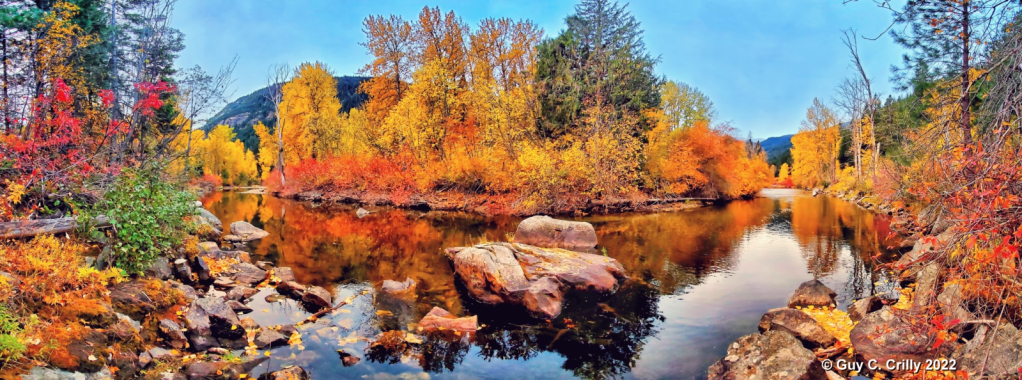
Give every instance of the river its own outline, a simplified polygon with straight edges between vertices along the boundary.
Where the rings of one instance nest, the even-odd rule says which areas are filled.
[[[473,303],[460,294],[450,264],[442,254],[442,248],[505,240],[522,218],[370,207],[372,214],[358,219],[355,207],[291,201],[264,195],[217,192],[205,196],[202,203],[226,224],[243,219],[269,232],[271,236],[248,245],[254,259],[292,268],[298,282],[331,288],[336,300],[354,296],[354,303],[301,330],[303,343],[272,349],[271,360],[253,373],[299,364],[318,378],[417,379],[586,378],[705,378],[707,367],[726,354],[727,346],[740,336],[755,332],[763,312],[783,305],[801,282],[817,278],[837,292],[840,308],[863,296],[888,290],[893,286],[875,264],[893,259],[887,248],[888,218],[839,199],[783,189],[766,189],[755,199],[668,213],[594,215],[575,219],[593,223],[599,237],[599,250],[620,261],[630,278],[614,296],[597,299],[590,297],[569,298],[559,319],[551,321],[531,321]],[[367,340],[386,330],[407,330],[434,306],[440,306],[459,316],[479,314],[480,331],[472,336],[425,337],[422,344],[403,350],[368,349]],[[249,304],[255,311],[249,315],[262,325],[296,323],[310,314],[291,300],[268,302],[263,298],[271,292],[265,289]],[[418,281],[416,301],[409,303],[376,294],[383,279],[403,280],[408,276]],[[344,367],[338,349],[362,359],[356,364]]]

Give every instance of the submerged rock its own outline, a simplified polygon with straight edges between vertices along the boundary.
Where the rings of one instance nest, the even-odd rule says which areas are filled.
[[[591,224],[584,222],[577,222],[555,219],[548,216],[533,216],[522,221],[517,228],[514,239],[515,243],[527,244],[542,247],[551,247],[571,249],[593,249],[597,244],[597,238],[595,230]]]
[[[382,286],[382,290],[383,292],[395,295],[405,295],[410,293],[414,293],[416,285],[415,281],[412,278],[408,277],[404,282],[400,282],[392,280],[384,280]]]
[[[812,349],[830,346],[837,342],[836,338],[832,334],[828,332],[813,318],[807,314],[799,310],[788,308],[776,308],[768,311],[761,319],[758,330],[762,333],[768,331],[784,331],[790,333],[801,341],[805,347]]]
[[[837,294],[821,282],[814,279],[801,284],[790,299],[788,305],[790,308],[814,306],[815,307],[831,307],[836,305],[835,298]]]
[[[708,368],[708,379],[715,380],[789,379],[798,380],[824,379],[826,376],[821,364],[810,350],[803,347],[801,343],[789,333],[781,331],[768,331],[763,334],[752,334],[741,337],[728,348],[727,356]]]
[[[370,213],[369,211],[364,209],[365,208],[360,208],[356,211],[356,215],[358,218],[362,218],[369,215]]]
[[[264,238],[270,234],[267,231],[260,229],[245,221],[237,221],[231,224],[231,235],[237,236],[242,242],[245,242]]]
[[[560,312],[563,290],[593,291],[599,293],[611,293],[617,290],[619,280],[626,277],[620,264],[614,259],[596,255],[563,250],[541,248],[522,244],[490,243],[469,247],[447,248],[446,255],[451,260],[458,278],[462,281],[471,297],[480,302],[493,305],[506,303],[522,306],[536,316],[550,318],[557,316]]]
[[[417,325],[426,330],[437,329],[458,331],[465,332],[473,332],[477,330],[478,326],[477,316],[457,318],[444,309],[438,307],[434,307]]]

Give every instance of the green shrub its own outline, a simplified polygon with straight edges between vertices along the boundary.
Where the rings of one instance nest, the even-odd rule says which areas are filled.
[[[130,169],[125,171],[117,178],[112,187],[92,208],[90,213],[94,215],[107,215],[114,230],[111,250],[115,266],[130,273],[140,273],[150,266],[161,253],[170,251],[174,246],[178,245],[183,237],[186,223],[183,218],[194,214],[195,210],[191,203],[195,199],[192,194],[180,190],[173,184],[160,177],[163,165],[155,165],[149,168],[138,170]]]
[[[12,316],[4,304],[0,303],[0,358],[1,368],[11,361],[20,359],[27,348],[20,341],[17,336],[22,330],[21,326],[13,315]]]

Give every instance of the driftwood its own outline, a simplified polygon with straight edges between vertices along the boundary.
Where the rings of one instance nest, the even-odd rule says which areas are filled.
[[[64,217],[63,218],[28,220],[16,221],[0,223],[0,239],[4,239],[28,237],[43,234],[57,234],[71,231],[78,226],[74,217]],[[92,223],[98,227],[108,226],[110,224],[108,218],[102,215],[92,219]]]

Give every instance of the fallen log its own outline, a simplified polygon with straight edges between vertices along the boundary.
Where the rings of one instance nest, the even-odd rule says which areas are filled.
[[[0,239],[5,239],[29,237],[42,234],[56,234],[68,232],[79,226],[74,217],[62,217],[64,218],[46,219],[24,220],[0,223]],[[92,224],[97,227],[104,227],[110,224],[109,219],[103,215],[92,218]]]

